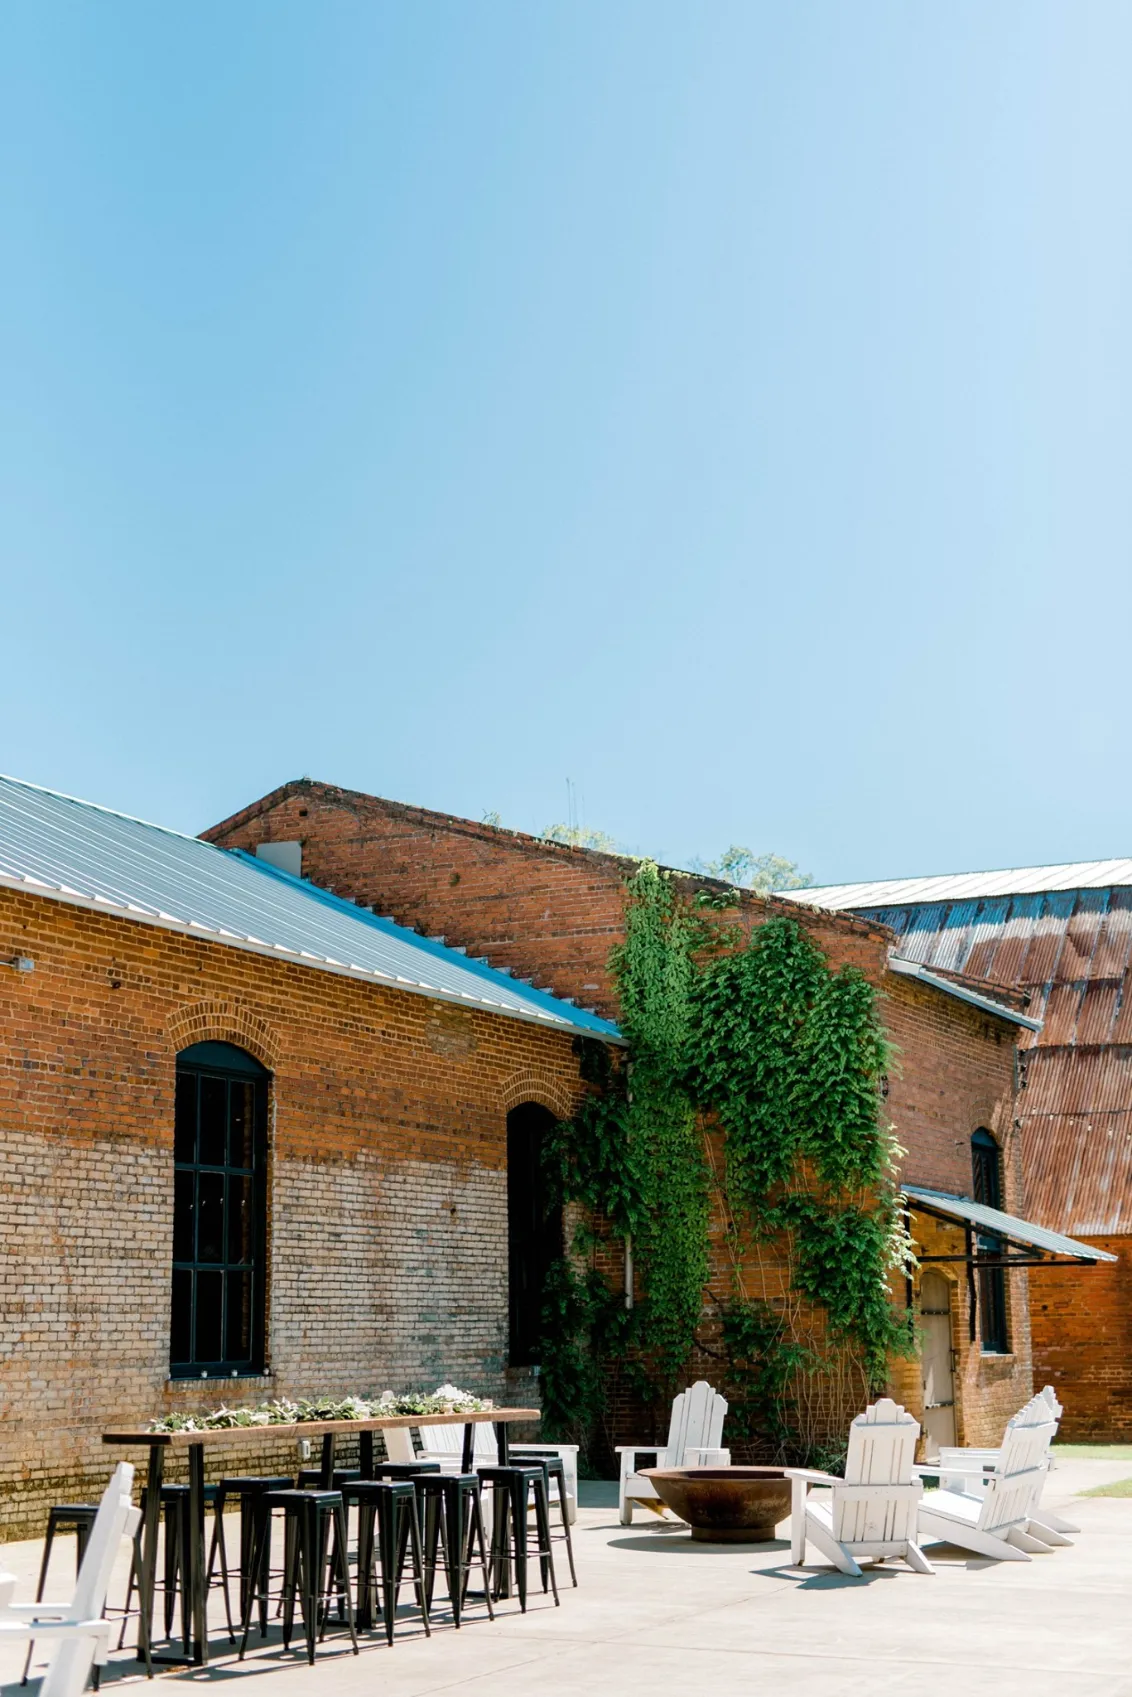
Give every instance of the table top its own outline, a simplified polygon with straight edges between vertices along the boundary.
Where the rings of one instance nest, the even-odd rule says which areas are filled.
[[[365,1419],[312,1421],[217,1428],[195,1431],[154,1432],[139,1427],[104,1432],[101,1439],[105,1444],[183,1447],[198,1444],[238,1442],[244,1440],[272,1438],[292,1439],[329,1434],[345,1434],[396,1428],[475,1424],[488,1422],[505,1424],[541,1420],[541,1410],[526,1408],[497,1408],[484,1411],[419,1415],[373,1416]]]

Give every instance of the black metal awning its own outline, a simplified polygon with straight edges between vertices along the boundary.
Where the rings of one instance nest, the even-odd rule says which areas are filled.
[[[964,1262],[981,1268],[1027,1266],[1079,1266],[1118,1261],[1116,1255],[965,1197],[905,1184],[903,1191],[910,1209],[966,1228],[967,1246],[965,1253],[950,1255],[924,1255],[917,1258],[923,1262]]]

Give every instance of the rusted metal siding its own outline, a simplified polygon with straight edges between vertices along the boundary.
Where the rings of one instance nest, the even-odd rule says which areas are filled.
[[[1019,1098],[1027,1216],[1051,1228],[1079,1236],[1132,1235],[1132,887],[1117,885],[1109,888],[1052,889],[1036,893],[861,907],[860,916],[890,925],[897,934],[896,952],[931,969],[961,973],[968,979],[1014,986],[1030,993],[1028,1012],[1043,1019],[1043,1029],[1034,1036],[1019,1033],[1020,1047],[1027,1048],[1026,1085]]]

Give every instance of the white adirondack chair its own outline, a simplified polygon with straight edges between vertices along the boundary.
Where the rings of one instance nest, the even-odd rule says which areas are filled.
[[[999,1469],[1001,1446],[992,1449],[940,1447],[938,1461],[941,1488],[957,1490],[973,1496],[984,1496],[986,1476]],[[1067,1542],[1064,1535],[1068,1533],[1079,1534],[1080,1527],[1063,1519],[1041,1504],[1041,1495],[1053,1465],[1051,1461],[1042,1475],[1034,1499],[1034,1511],[1026,1528],[1045,1543],[1058,1544]],[[1063,1410],[1052,1387],[1046,1386],[1033,1401],[1047,1406],[1054,1423],[1054,1437]],[[986,1472],[974,1478],[971,1469],[984,1468]]]
[[[1039,1395],[1010,1420],[992,1469],[980,1461],[969,1467],[948,1462],[948,1476],[953,1488],[926,1491],[919,1508],[920,1534],[1000,1560],[1028,1561],[1035,1553],[1047,1553],[1053,1544],[1066,1544],[1069,1540],[1039,1520],[1035,1513],[1048,1467],[1048,1451],[1056,1426],[1049,1403]],[[928,1464],[917,1469],[918,1473],[939,1473],[939,1464]],[[954,1489],[955,1482],[962,1482],[963,1489]]]
[[[792,1481],[791,1530],[791,1560],[794,1567],[803,1565],[808,1539],[842,1572],[860,1578],[860,1562],[902,1558],[916,1572],[932,1575],[934,1570],[916,1541],[917,1509],[924,1488],[915,1474],[914,1454],[921,1427],[900,1405],[885,1397],[851,1422],[844,1479],[811,1469],[789,1468],[783,1470]],[[832,1495],[828,1502],[809,1497],[812,1485],[830,1486]]]
[[[78,1697],[84,1689],[93,1664],[101,1666],[107,1659],[111,1623],[102,1617],[112,1571],[123,1539],[132,1540],[140,1519],[140,1510],[130,1503],[134,1472],[131,1464],[121,1462],[116,1469],[101,1500],[69,1604],[34,1603],[21,1605],[0,1601],[0,1644],[17,1640],[56,1641],[59,1646],[41,1686],[40,1697]]]
[[[663,1517],[664,1509],[651,1482],[639,1474],[637,1458],[642,1455],[655,1456],[656,1468],[717,1467],[730,1465],[730,1450],[721,1446],[723,1422],[728,1408],[727,1401],[705,1381],[699,1381],[674,1398],[667,1444],[661,1447],[655,1445],[617,1446],[621,1460],[619,1502],[620,1524],[631,1525],[634,1505],[644,1506]]]

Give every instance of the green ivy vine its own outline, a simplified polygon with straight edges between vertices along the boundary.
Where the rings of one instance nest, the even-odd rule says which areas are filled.
[[[798,1295],[824,1312],[829,1342],[852,1352],[871,1384],[883,1383],[890,1355],[909,1348],[908,1321],[888,1301],[888,1278],[907,1258],[893,1172],[895,1148],[883,1111],[882,1083],[893,1061],[871,984],[852,966],[835,970],[795,919],[775,916],[749,932],[722,917],[737,899],[709,894],[691,902],[672,876],[646,860],[628,881],[625,938],[611,953],[629,1059],[589,1040],[579,1046],[589,1093],[576,1119],[559,1124],[544,1157],[557,1199],[582,1205],[572,1253],[551,1272],[543,1319],[543,1399],[547,1428],[576,1433],[599,1418],[610,1378],[629,1370],[637,1388],[659,1399],[668,1395],[697,1347],[712,1354],[705,1330],[718,1337],[740,1432],[797,1451],[792,1388],[826,1364],[822,1353],[767,1302],[747,1300],[737,1271],[733,1296],[704,1328],[713,1181],[705,1138],[711,1126],[724,1132],[723,1197],[738,1267],[738,1243],[779,1235],[789,1243],[792,1285]],[[640,1298],[629,1309],[600,1259],[609,1239],[632,1241]]]

